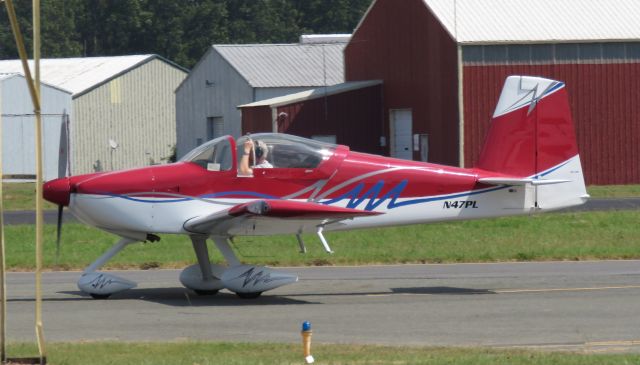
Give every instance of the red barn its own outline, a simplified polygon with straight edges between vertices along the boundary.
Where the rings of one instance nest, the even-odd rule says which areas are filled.
[[[501,86],[508,74],[523,74],[550,77],[566,82],[575,119],[584,171],[589,184],[613,184],[640,183],[640,125],[634,106],[640,104],[640,29],[637,21],[640,11],[640,1],[622,0],[613,3],[600,0],[537,0],[375,0],[354,33],[345,51],[345,77],[347,81],[377,79],[384,80],[384,115],[388,133],[393,139],[394,124],[402,123],[394,119],[397,110],[411,111],[412,134],[429,134],[429,161],[472,166],[477,160]]]
[[[345,78],[347,82],[371,80],[382,80],[382,95],[376,95],[366,104],[361,93],[352,93],[359,101],[351,103],[347,94],[333,110],[336,125],[349,125],[354,105],[369,105],[368,113],[378,110],[381,127],[374,127],[360,135],[357,145],[371,151],[379,150],[393,156],[468,167],[476,163],[504,79],[511,74],[542,76],[566,82],[576,126],[583,167],[588,184],[617,184],[640,183],[640,122],[634,107],[640,104],[640,0],[620,0],[610,2],[599,0],[374,0],[345,49]],[[317,123],[298,119],[296,134],[308,136]],[[351,144],[353,137],[337,133],[337,143]],[[278,126],[278,130],[291,133],[288,128]],[[339,108],[351,108],[350,112],[341,112]],[[363,127],[360,119],[358,129]]]
[[[242,127],[243,133],[274,131],[297,135],[333,143],[348,144],[353,150],[377,154],[384,153],[377,140],[383,133],[384,127],[381,111],[382,101],[382,93],[381,80],[349,82],[255,102],[240,106],[242,113]]]

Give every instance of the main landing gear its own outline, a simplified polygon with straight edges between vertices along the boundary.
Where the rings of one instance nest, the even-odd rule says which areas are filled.
[[[191,236],[192,243],[199,264],[190,266],[184,269],[180,276],[181,284],[199,294],[203,292],[207,294],[225,288],[236,293],[240,298],[249,299],[258,298],[263,292],[297,281],[297,276],[260,266],[242,265],[231,248],[227,237],[217,236],[211,237],[218,249],[225,259],[227,266],[210,263],[205,236]]]
[[[213,295],[224,288],[236,293],[239,297],[247,299],[257,298],[265,291],[298,281],[297,276],[288,273],[277,271],[267,267],[241,264],[228,242],[228,237],[218,236],[211,237],[217,247],[225,259],[227,265],[211,264],[207,244],[207,236],[193,235],[191,239],[198,263],[185,268],[180,275],[180,281],[187,288],[192,290],[199,295]],[[147,235],[138,239],[126,237],[121,239],[109,250],[85,269],[78,282],[79,289],[97,299],[105,299],[113,294],[136,287],[136,283],[109,273],[104,273],[97,271],[107,262],[123,249],[132,243],[149,240],[154,242],[160,238],[154,235]]]

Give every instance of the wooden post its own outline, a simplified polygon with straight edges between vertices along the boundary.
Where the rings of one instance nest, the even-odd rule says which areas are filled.
[[[35,79],[35,83],[34,87],[38,108],[34,110],[36,117],[36,144],[35,148],[36,158],[36,258],[36,300],[35,329],[41,361],[43,364],[45,357],[45,345],[42,320],[42,287],[41,283],[42,273],[43,249],[43,179],[42,136],[41,100],[40,68],[40,51],[41,47],[40,28],[40,0],[33,0],[33,48]]]
[[[35,330],[38,343],[41,364],[46,363],[46,356],[41,311],[42,307],[41,284],[42,258],[43,219],[42,204],[43,206],[42,187],[42,129],[39,78],[40,38],[40,5],[39,0],[33,0],[34,38],[34,53],[36,69],[36,75],[38,83],[37,88],[32,76],[27,61],[27,54],[22,35],[20,31],[12,0],[5,0],[7,11],[18,50],[29,90],[32,100],[36,117],[36,229],[36,270],[35,274],[36,278],[36,301]]]
[[[0,361],[4,364],[6,361],[6,305],[7,301],[6,296],[6,281],[5,276],[6,272],[5,265],[5,250],[4,229],[3,212],[4,214],[3,199],[3,168],[2,161],[3,157],[2,136],[2,125],[1,108],[2,102],[0,97],[0,296],[1,294],[0,303]]]

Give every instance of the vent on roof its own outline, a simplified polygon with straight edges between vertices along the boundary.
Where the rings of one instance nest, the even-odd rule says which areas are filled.
[[[330,43],[346,43],[351,39],[351,34],[314,34],[310,35],[300,35],[300,44],[307,44]]]

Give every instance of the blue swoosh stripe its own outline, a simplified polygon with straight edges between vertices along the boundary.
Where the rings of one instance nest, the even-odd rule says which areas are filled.
[[[454,199],[462,197],[471,196],[495,191],[504,189],[510,186],[499,186],[497,187],[485,190],[468,192],[468,193],[455,194],[451,195],[437,197],[423,198],[407,201],[396,203],[389,207],[391,209],[404,206],[424,203],[443,200]]]
[[[232,195],[236,195],[253,197],[267,199],[281,199],[275,196],[248,191],[229,191],[227,192],[222,192],[210,194],[203,195],[195,197],[188,197],[175,199],[159,200],[154,200],[142,198],[137,198],[132,196],[117,194],[105,193],[103,194],[115,198],[121,198],[127,200],[144,203],[160,204],[165,203],[170,203],[183,202],[193,200],[196,198],[207,199],[222,197]]]

